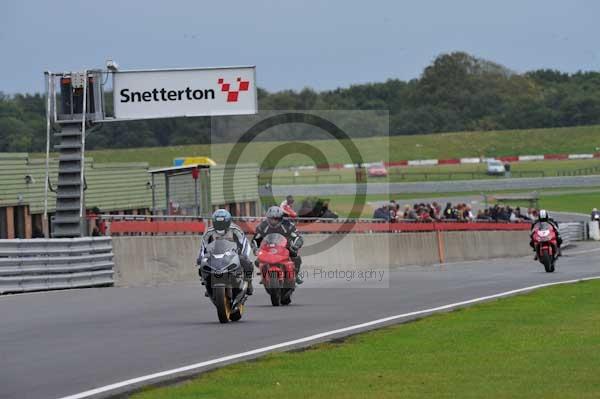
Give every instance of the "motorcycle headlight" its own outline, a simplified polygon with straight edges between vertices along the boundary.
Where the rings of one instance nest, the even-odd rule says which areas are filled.
[[[232,264],[230,264],[227,268],[227,270],[231,272],[232,271],[236,271],[239,267],[240,266],[234,263]]]

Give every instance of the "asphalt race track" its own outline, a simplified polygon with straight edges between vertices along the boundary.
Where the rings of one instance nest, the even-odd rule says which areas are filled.
[[[588,243],[567,251],[557,265],[557,273],[545,274],[541,265],[528,258],[459,263],[432,267],[406,267],[390,271],[390,288],[323,288],[323,284],[330,286],[331,282],[308,282],[299,290],[291,307],[272,308],[262,287],[258,285],[242,322],[220,325],[213,307],[197,283],[149,288],[106,288],[17,295],[0,297],[0,398],[59,398],[116,382],[295,339],[385,317],[444,305],[538,284],[596,276],[600,276],[600,245]]]

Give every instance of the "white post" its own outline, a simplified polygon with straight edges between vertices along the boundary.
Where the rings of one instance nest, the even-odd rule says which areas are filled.
[[[85,161],[85,134],[87,111],[87,100],[88,78],[88,70],[84,70],[83,97],[82,121],[81,132],[81,169],[80,192],[80,223],[83,223],[84,209],[84,183]]]
[[[47,96],[46,107],[46,131],[46,149],[45,172],[44,200],[43,227],[45,238],[49,238],[48,209],[48,200],[49,178],[49,167],[50,145],[51,121],[50,116],[52,111],[51,108],[51,99],[54,93],[53,75],[47,70],[46,89]]]
[[[589,239],[597,241],[600,241],[600,223],[597,221],[590,221],[589,223],[588,221],[589,231]]]

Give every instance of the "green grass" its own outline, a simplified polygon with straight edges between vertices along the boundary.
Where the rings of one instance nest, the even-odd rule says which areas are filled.
[[[350,398],[570,398],[600,398],[600,281],[588,282],[548,288],[529,294],[479,305],[446,314],[436,315],[417,321],[351,337],[346,342],[321,344],[303,352],[271,354],[258,361],[235,364],[200,376],[193,380],[173,386],[147,390],[132,396],[136,399],[185,399],[246,397],[255,398],[323,398],[327,399]]]
[[[540,199],[540,207],[554,211],[573,212],[589,214],[593,208],[600,208],[600,192],[596,192],[592,193],[586,193],[568,194],[552,196],[545,196]]]
[[[464,157],[516,155],[560,153],[593,153],[600,144],[600,125],[564,128],[502,131],[450,133],[420,135],[366,138],[353,140],[365,161],[371,162],[384,160],[437,159]],[[170,166],[174,158],[188,156],[210,156],[219,163],[224,163],[233,145],[229,144],[215,144],[145,148],[98,150],[87,152],[98,162],[148,162],[153,166]],[[350,161],[343,147],[334,140],[306,141],[322,151],[329,163],[346,163]],[[260,163],[270,151],[283,142],[252,142],[245,151],[242,162]],[[313,164],[306,156],[295,154],[282,159],[278,167]]]

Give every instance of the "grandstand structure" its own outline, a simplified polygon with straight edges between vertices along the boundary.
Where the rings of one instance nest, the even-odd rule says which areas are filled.
[[[164,183],[155,177],[155,185],[152,184],[152,173],[147,163],[97,163],[91,158],[85,158],[85,195],[86,213],[97,212],[118,215],[165,215],[175,211],[156,199],[166,197]],[[52,224],[45,226],[43,222],[45,178],[45,158],[31,158],[27,153],[0,153],[0,238],[31,238],[48,236],[51,232]],[[185,214],[202,218],[207,213],[218,207],[224,207],[232,210],[234,214],[241,216],[255,216],[260,206],[258,190],[258,167],[254,165],[244,165],[236,167],[234,179],[235,192],[233,196],[226,193],[224,181],[226,175],[223,166],[216,165],[209,168],[206,183],[201,192],[207,199],[203,212],[195,213],[191,210],[177,209],[178,214]],[[181,203],[189,198],[189,186],[194,184],[190,175],[177,178],[176,185],[172,185],[172,201]],[[58,176],[59,159],[51,159],[49,165],[49,174],[50,188],[55,190]],[[47,204],[50,221],[56,211],[55,206],[56,193],[50,190]],[[90,234],[92,226],[85,226]],[[153,192],[155,200],[153,206]]]

